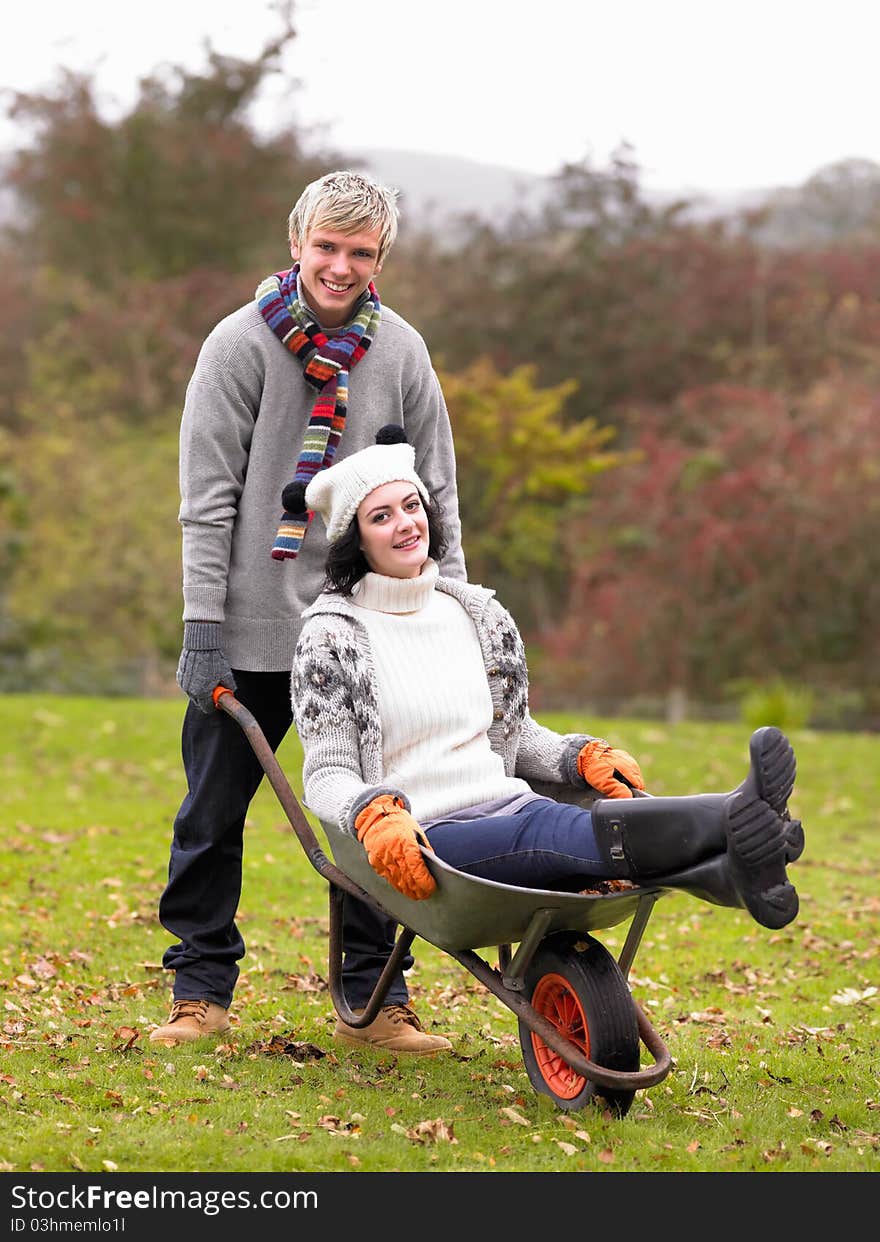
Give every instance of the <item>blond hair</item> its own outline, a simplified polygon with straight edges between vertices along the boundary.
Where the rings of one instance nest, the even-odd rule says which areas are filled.
[[[380,185],[366,174],[345,170],[328,173],[306,186],[290,213],[288,220],[288,234],[291,242],[302,248],[311,230],[323,227],[349,235],[362,231],[379,230],[378,262],[382,262],[396,239],[399,215],[397,204],[398,190]]]

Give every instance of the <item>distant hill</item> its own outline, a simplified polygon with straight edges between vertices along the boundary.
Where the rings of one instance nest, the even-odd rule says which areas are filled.
[[[379,180],[400,190],[402,203],[407,215],[425,216],[429,214],[436,219],[465,214],[491,218],[506,214],[518,207],[526,209],[539,207],[552,190],[551,178],[507,167],[460,157],[386,148],[365,148],[347,153],[353,166],[369,172]],[[771,187],[712,193],[698,189],[683,191],[664,190],[644,191],[646,199],[658,206],[683,199],[692,201],[692,216],[699,219],[728,215],[762,205],[776,190]]]
[[[645,200],[658,208],[680,200],[689,203],[686,215],[695,222],[743,217],[745,213],[762,213],[749,225],[753,238],[772,247],[824,245],[880,233],[880,166],[870,161],[854,158],[820,169],[799,187],[759,187],[717,192],[691,188],[680,190],[642,190]],[[552,191],[552,179],[502,166],[457,157],[386,148],[364,148],[348,155],[350,160],[385,183],[398,187],[407,220],[417,220],[422,227],[444,222],[454,240],[453,218],[468,214],[491,220],[504,217],[517,208],[536,211]]]
[[[400,191],[402,207],[408,217],[441,219],[467,214],[488,218],[506,214],[518,207],[535,208],[549,191],[549,178],[493,164],[449,155],[438,155],[385,148],[364,148],[348,154],[353,165]]]

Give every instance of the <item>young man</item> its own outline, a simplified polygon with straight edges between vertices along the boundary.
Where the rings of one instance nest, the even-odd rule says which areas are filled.
[[[308,185],[288,217],[292,269],[265,278],[252,301],[222,320],[205,340],[187,390],[180,435],[180,519],[183,535],[184,642],[176,679],[189,698],[181,739],[188,790],[174,823],[167,884],[159,904],[159,921],[179,940],[165,951],[162,964],[175,972],[171,1015],[150,1036],[151,1042],[173,1045],[224,1034],[245,945],[235,922],[241,889],[244,819],[263,772],[238,724],[214,707],[211,692],[218,683],[231,688],[257,719],[274,750],[291,727],[290,672],[302,614],[322,590],[327,544],[321,522],[313,523],[303,501],[305,486],[318,471],[374,442],[377,429],[390,422],[402,426],[416,451],[417,468],[444,509],[451,537],[442,572],[464,580],[452,434],[443,396],[423,339],[405,320],[381,303],[374,284],[397,234],[396,193],[357,173],[338,170]],[[345,898],[343,985],[351,1008],[364,1007],[393,944],[395,926],[361,903]],[[375,1022],[361,1031],[364,1041],[397,1051],[430,1054],[451,1047],[447,1039],[424,1032],[411,1008],[401,974]]]

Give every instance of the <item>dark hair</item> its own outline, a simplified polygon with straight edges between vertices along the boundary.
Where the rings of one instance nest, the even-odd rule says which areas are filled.
[[[326,563],[324,588],[349,596],[357,582],[371,569],[360,547],[360,535],[356,514],[344,534],[329,546]],[[422,503],[426,513],[429,542],[428,556],[439,562],[446,552],[448,541],[443,523],[442,511],[432,499],[426,502],[422,496]]]

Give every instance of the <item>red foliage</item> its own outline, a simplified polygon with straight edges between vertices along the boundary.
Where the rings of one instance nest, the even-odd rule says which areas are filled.
[[[585,558],[574,570],[568,613],[555,633],[539,636],[546,648],[596,694],[661,693],[676,685],[705,700],[717,700],[728,683],[741,678],[764,679],[779,675],[819,685],[846,678],[857,683],[860,669],[876,665],[880,649],[876,619],[880,602],[880,398],[870,389],[824,385],[795,402],[761,391],[720,385],[687,392],[668,410],[644,407],[633,418],[641,460],[597,479],[592,511],[580,535]]]

